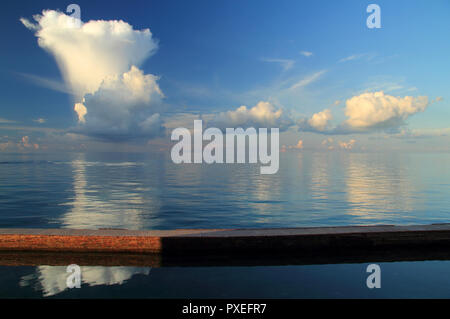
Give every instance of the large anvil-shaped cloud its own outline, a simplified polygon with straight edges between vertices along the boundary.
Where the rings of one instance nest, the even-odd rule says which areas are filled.
[[[161,131],[159,114],[152,112],[152,108],[163,96],[157,83],[158,77],[153,75],[145,75],[138,67],[142,62],[156,51],[158,46],[149,29],[140,30],[134,30],[131,25],[123,21],[111,21],[95,20],[84,23],[61,12],[50,10],[44,10],[42,15],[34,15],[35,24],[22,17],[21,22],[28,28],[35,31],[39,46],[52,54],[56,60],[66,83],[75,98],[75,104],[74,109],[78,116],[78,122],[77,132],[107,139],[128,138],[156,135]]]

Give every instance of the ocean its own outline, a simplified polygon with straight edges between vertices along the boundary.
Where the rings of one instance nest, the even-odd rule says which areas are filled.
[[[257,164],[173,164],[168,154],[92,153],[38,154],[0,154],[0,227],[45,228],[85,228],[167,229],[184,228],[247,228],[393,224],[397,225],[443,223],[450,221],[450,153],[393,153],[301,152],[293,151],[280,154],[280,169],[276,175],[261,175]]]
[[[398,225],[442,223],[450,222],[450,153],[375,153],[290,151],[280,154],[280,169],[276,175],[260,175],[259,164],[174,164],[165,153],[58,153],[0,154],[0,228],[75,228],[86,229],[109,228],[145,229],[206,228],[240,228],[394,224]],[[275,298],[359,298],[450,297],[450,261],[379,262],[382,272],[382,289],[369,289],[366,285],[368,263],[317,265],[190,267],[124,267],[82,266],[82,289],[69,289],[66,284],[66,266],[0,266],[0,297],[43,298]]]

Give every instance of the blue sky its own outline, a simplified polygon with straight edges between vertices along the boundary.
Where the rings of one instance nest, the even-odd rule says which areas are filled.
[[[232,111],[245,104],[249,109],[262,101],[270,102],[275,110],[279,109],[295,123],[309,123],[306,128],[291,127],[282,137],[282,144],[290,145],[302,138],[305,148],[323,147],[321,141],[331,137],[339,147],[338,141],[356,140],[360,149],[376,147],[407,148],[447,150],[449,139],[443,135],[450,133],[448,122],[450,114],[449,101],[450,5],[448,1],[348,1],[131,1],[127,2],[75,1],[81,8],[81,21],[100,20],[124,20],[135,30],[150,28],[157,50],[142,62],[139,68],[144,73],[159,77],[157,82],[164,96],[153,112],[161,116],[163,125],[178,117],[187,118],[184,114],[201,115]],[[38,45],[36,36],[18,20],[22,17],[29,19],[46,9],[63,11],[72,2],[56,1],[16,1],[3,3],[0,22],[3,44],[0,59],[0,127],[1,143],[19,143],[25,135],[37,144],[54,144],[48,133],[63,135],[69,132],[83,137],[84,143],[102,143],[93,131],[71,130],[77,125],[77,114],[73,111],[75,100],[71,94],[50,88],[48,83],[67,85],[53,55]],[[351,130],[342,135],[337,129],[314,126],[309,121],[313,115],[328,108],[333,116],[326,126],[337,127],[346,121],[346,101],[361,94],[379,92],[398,98],[426,96],[430,100],[424,109],[405,116],[400,124],[393,120],[372,127],[365,126],[363,132]],[[366,25],[366,6],[376,2],[381,8],[382,29],[368,29]]]

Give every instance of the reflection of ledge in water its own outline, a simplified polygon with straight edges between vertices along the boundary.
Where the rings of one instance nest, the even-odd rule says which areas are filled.
[[[352,249],[343,251],[322,251],[315,253],[289,254],[274,254],[270,255],[258,254],[235,254],[209,255],[169,256],[154,254],[129,254],[117,253],[113,254],[97,253],[66,253],[44,252],[0,252],[0,266],[66,266],[70,264],[77,264],[81,266],[102,266],[109,267],[118,266],[141,267],[184,267],[261,266],[308,265],[354,263],[414,261],[435,260],[450,260],[450,251],[446,249],[425,250],[417,249],[369,250],[357,250]]]
[[[310,264],[381,261],[449,259],[450,239],[450,224],[434,224],[422,226],[365,226],[259,229],[138,231],[110,229],[92,230],[50,229],[0,229],[0,265],[67,265],[73,262],[80,265],[129,266],[158,266],[267,265]]]

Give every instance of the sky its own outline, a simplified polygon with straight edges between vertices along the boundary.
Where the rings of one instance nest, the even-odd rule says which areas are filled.
[[[224,1],[76,1],[81,10],[81,23],[65,11],[70,1],[18,1],[3,3],[0,15],[0,30],[2,41],[0,56],[0,152],[42,152],[56,150],[105,150],[150,151],[166,150],[170,142],[170,131],[177,127],[192,127],[194,119],[203,119],[210,127],[280,127],[282,150],[365,151],[450,151],[450,89],[450,40],[450,3],[446,0],[418,1]],[[365,8],[375,2],[381,9],[381,28],[369,29],[365,22],[370,15]]]

